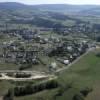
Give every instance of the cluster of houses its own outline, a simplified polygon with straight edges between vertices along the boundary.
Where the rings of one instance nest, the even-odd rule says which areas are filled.
[[[83,42],[85,41],[79,43],[71,42],[72,43],[65,42],[56,47],[51,49],[52,50],[48,50],[48,56],[52,57],[56,57],[56,60],[66,65],[70,63],[74,60],[81,55],[86,52],[89,47],[87,43],[88,42]]]
[[[25,63],[29,62],[36,63],[37,61],[36,60],[36,56],[39,50],[40,49],[36,46],[32,46],[31,48],[26,48],[23,46],[24,42],[23,42],[9,41],[11,42],[6,43],[8,42],[3,42],[2,47],[2,49],[3,53],[1,57],[3,57],[4,58],[6,62],[15,63]]]
[[[18,37],[22,38],[26,40],[30,40],[33,39],[34,35],[38,34],[36,33],[38,32],[27,29],[13,29],[9,30],[5,30],[1,31],[2,33],[11,35],[12,36],[20,36]]]
[[[67,65],[73,61],[74,60],[81,55],[86,52],[89,47],[88,42],[86,41],[78,41],[74,40],[66,41],[59,38],[55,37],[52,36],[47,38],[43,37],[40,36],[36,31],[34,32],[26,30],[13,30],[10,34],[10,35],[14,35],[18,36],[19,35],[23,37],[25,39],[19,40],[21,41],[15,40],[7,42],[3,42],[2,45],[2,49],[3,53],[1,55],[0,53],[0,57],[4,58],[4,61],[7,63],[14,63],[19,65],[20,64],[24,64],[24,66],[26,66],[25,64],[29,64],[28,66],[39,64],[41,64],[45,65],[45,61],[44,63],[39,57],[40,56],[47,57],[51,58],[51,57],[55,59],[56,60],[53,62],[51,62],[50,69],[54,68],[55,70],[57,67],[57,63],[54,62],[56,61],[61,63]],[[25,41],[29,39],[29,40],[32,39],[32,41]],[[28,43],[28,47],[27,45]],[[11,34],[12,33],[14,34]]]

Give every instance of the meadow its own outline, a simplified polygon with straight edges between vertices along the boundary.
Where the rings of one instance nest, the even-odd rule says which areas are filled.
[[[91,88],[94,90],[87,96],[86,100],[97,100],[99,100],[95,98],[100,98],[99,94],[99,90],[97,89],[100,89],[100,88],[96,88],[100,85],[97,84],[100,84],[100,58],[95,55],[99,52],[100,52],[100,49],[98,49],[93,51],[92,51],[87,54],[87,55],[82,58],[76,63],[69,68],[71,69],[66,70],[63,72],[59,74],[57,74],[58,76],[58,81],[64,89],[61,95],[59,96],[57,96],[57,94],[59,90],[59,88],[50,90],[45,90],[43,91],[32,95],[20,97],[15,98],[15,100],[73,100],[73,96],[77,94],[83,89],[87,88]],[[65,88],[65,87],[69,86],[67,85],[70,85],[70,88]],[[98,97],[95,97],[95,96],[97,92]],[[91,94],[93,98],[91,99]],[[88,98],[90,99],[87,99]]]

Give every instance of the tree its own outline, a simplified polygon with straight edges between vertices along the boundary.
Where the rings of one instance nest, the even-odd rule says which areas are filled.
[[[97,40],[95,41],[100,42],[100,36],[95,39]]]
[[[9,89],[7,93],[3,98],[3,100],[14,100],[14,90],[13,89]]]
[[[74,94],[73,100],[84,100],[84,96],[80,93],[75,95]]]
[[[34,31],[34,34],[38,34],[38,30],[36,28]]]
[[[98,57],[100,57],[100,52],[95,55]]]
[[[84,96],[86,97],[92,90],[92,88],[86,88],[80,91],[80,93]]]

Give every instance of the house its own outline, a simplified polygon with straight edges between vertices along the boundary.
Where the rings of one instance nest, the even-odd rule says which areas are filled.
[[[54,72],[55,71],[57,67],[57,63],[56,62],[52,62],[49,67],[49,71],[52,72]]]
[[[68,60],[64,60],[63,63],[67,65],[71,62]]]
[[[71,61],[67,58],[57,58],[57,62],[58,61],[63,64],[68,65],[70,62]]]

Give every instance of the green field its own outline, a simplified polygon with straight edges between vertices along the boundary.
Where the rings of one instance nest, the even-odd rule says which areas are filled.
[[[59,79],[63,79],[62,85],[63,83],[64,85],[68,83],[69,81],[69,83],[72,82],[72,88],[67,91],[63,94],[64,95],[60,97],[56,100],[63,100],[67,99],[68,100],[72,100],[72,97],[76,94],[81,90],[87,87],[93,88],[93,91],[94,89],[95,91],[94,86],[100,83],[100,76],[99,78],[100,72],[99,74],[100,68],[100,58],[96,56],[96,53],[100,50],[96,50],[96,51],[91,52],[87,55],[74,65],[68,70],[66,71],[62,74],[61,74]]]
[[[79,93],[79,91],[83,89],[88,87],[93,88],[93,91],[98,91],[98,89],[96,90],[95,87],[97,84],[100,84],[100,76],[99,78],[100,72],[99,73],[100,69],[100,58],[96,56],[96,53],[100,50],[97,50],[93,51],[88,54],[75,64],[68,70],[63,72],[64,73],[59,74],[59,76],[58,81],[63,85],[61,86],[66,86],[66,85],[71,83],[71,88],[67,89],[65,89],[65,90],[61,96],[57,96],[55,99],[56,92],[57,94],[58,89],[50,90],[51,91],[46,90],[44,91],[33,95],[21,97],[20,98],[16,98],[16,100],[72,100],[73,96],[78,93]],[[93,93],[88,94],[90,95]],[[97,98],[99,98],[98,96]]]
[[[63,90],[65,91],[63,91],[61,96],[55,96],[58,92],[59,88],[55,89],[47,90],[45,90],[41,92],[31,95],[19,97],[15,97],[15,100],[74,100],[72,99],[75,94],[79,93],[79,91],[83,89],[89,87],[94,89],[92,90],[94,91],[89,94],[89,96],[90,96],[94,93],[93,92],[98,92],[98,89],[100,89],[100,88],[97,88],[99,85],[97,84],[100,84],[100,71],[99,73],[100,69],[100,58],[96,56],[96,53],[100,51],[100,49],[94,51],[92,51],[82,58],[75,64],[71,66],[68,70],[66,70],[63,72],[59,74],[58,75],[58,81],[65,89]],[[6,91],[4,90],[9,87],[12,87],[11,83],[7,82],[8,86],[7,87],[5,82],[4,83],[0,82],[0,87],[1,91]],[[68,84],[70,84],[71,87],[69,88],[65,88]],[[0,92],[1,96],[3,94]],[[91,97],[87,97],[88,98],[89,98]],[[97,98],[99,98],[98,96]],[[86,100],[88,100],[87,98]],[[90,100],[92,99],[88,99]]]

